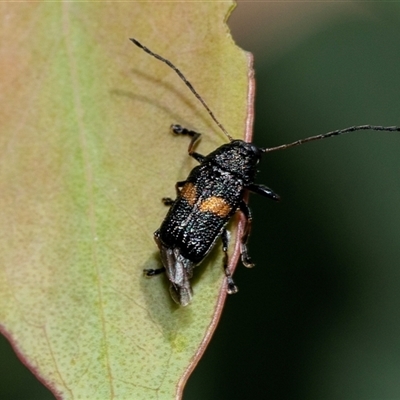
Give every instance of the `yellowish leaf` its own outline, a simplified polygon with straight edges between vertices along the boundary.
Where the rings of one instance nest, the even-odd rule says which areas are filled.
[[[186,379],[201,355],[217,323],[225,296],[221,251],[217,249],[195,272],[193,304],[185,308],[176,306],[169,297],[167,279],[161,276],[145,280],[141,270],[160,266],[160,259],[152,236],[167,212],[160,200],[163,196],[175,196],[174,183],[185,178],[195,163],[187,154],[188,139],[169,134],[169,125],[177,123],[204,133],[197,151],[206,154],[227,140],[198,101],[172,70],[133,45],[127,38],[133,37],[177,65],[205,99],[217,117],[234,137],[242,137],[251,124],[247,111],[250,57],[235,46],[224,22],[234,5],[224,2],[184,3],[31,2],[33,3],[1,3],[0,50],[0,318],[2,329],[31,370],[62,399],[142,399],[179,397]]]

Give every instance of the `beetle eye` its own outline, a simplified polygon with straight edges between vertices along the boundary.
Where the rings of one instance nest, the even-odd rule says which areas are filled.
[[[252,143],[251,145],[251,151],[259,158],[260,158],[262,153],[258,147],[253,145]]]

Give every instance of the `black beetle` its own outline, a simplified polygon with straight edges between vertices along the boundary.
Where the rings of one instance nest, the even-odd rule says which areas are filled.
[[[368,125],[353,126],[348,128],[310,137],[271,148],[260,148],[250,143],[240,140],[234,140],[216,118],[205,102],[177,67],[168,60],[153,52],[134,39],[129,39],[136,45],[174,70],[205,108],[211,117],[231,142],[219,147],[208,155],[204,156],[194,151],[194,147],[201,134],[184,128],[179,125],[172,125],[172,131],[179,135],[187,135],[192,138],[188,150],[189,154],[201,164],[191,171],[187,179],[176,184],[177,196],[175,200],[164,198],[163,203],[171,207],[159,229],[154,234],[155,240],[159,248],[163,267],[158,269],[145,269],[146,276],[153,276],[165,271],[170,282],[170,292],[174,301],[183,306],[188,305],[192,298],[192,290],[190,282],[194,268],[203,261],[213,247],[217,239],[221,236],[224,255],[224,269],[227,280],[227,291],[230,295],[238,291],[228,267],[228,234],[225,227],[232,216],[239,210],[244,214],[246,223],[241,241],[241,262],[247,267],[255,266],[249,257],[246,244],[250,233],[252,217],[251,212],[243,198],[247,190],[279,201],[279,196],[272,190],[266,186],[255,183],[256,167],[264,153],[285,149],[313,141],[340,135],[346,133],[363,130],[390,131],[400,131],[399,127],[392,126],[388,127]]]
[[[253,266],[247,252],[246,243],[250,231],[251,219],[250,210],[243,199],[245,189],[262,194],[275,200],[280,198],[272,190],[264,186],[254,184],[256,168],[261,156],[261,150],[250,143],[239,140],[235,140],[218,148],[207,156],[203,156],[193,151],[193,145],[200,135],[175,124],[171,129],[177,134],[185,134],[193,137],[189,147],[189,154],[201,164],[194,168],[186,180],[177,184],[177,197],[175,201],[171,199],[164,199],[165,204],[172,205],[160,228],[155,233],[155,239],[160,250],[162,261],[171,284],[171,294],[174,300],[182,305],[187,305],[193,296],[189,280],[192,276],[193,268],[203,260],[213,247],[218,237],[222,238],[224,256],[224,270],[228,280],[228,293],[237,293],[237,288],[233,281],[228,266],[228,237],[225,225],[239,208],[246,217],[247,222],[244,234],[241,241],[242,245],[241,255],[243,264],[248,267]],[[148,270],[146,274],[151,275],[160,270]]]

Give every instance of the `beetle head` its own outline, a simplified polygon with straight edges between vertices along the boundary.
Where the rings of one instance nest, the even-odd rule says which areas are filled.
[[[221,169],[234,174],[246,182],[250,182],[254,180],[255,175],[257,171],[256,167],[260,160],[263,153],[259,148],[250,143],[245,142],[241,140],[233,140],[233,141],[220,147],[206,157],[206,160],[218,165]]]

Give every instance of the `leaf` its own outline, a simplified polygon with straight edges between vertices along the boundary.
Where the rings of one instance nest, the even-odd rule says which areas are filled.
[[[174,196],[174,183],[185,178],[195,162],[187,156],[188,140],[169,134],[169,125],[177,123],[204,133],[198,151],[205,154],[227,141],[205,110],[174,72],[133,45],[127,38],[133,37],[176,64],[196,88],[232,136],[239,137],[251,128],[251,115],[247,117],[250,57],[235,46],[225,24],[232,3],[4,3],[0,6],[2,15],[0,72],[0,150],[0,318],[2,329],[23,361],[60,398],[109,399],[170,398],[181,395],[185,381],[201,355],[215,328],[225,299],[224,283],[220,249],[216,249],[195,272],[193,304],[185,308],[176,306],[169,297],[166,277],[144,279],[143,268],[158,268],[160,261],[152,235],[167,212],[159,200],[164,196]]]

